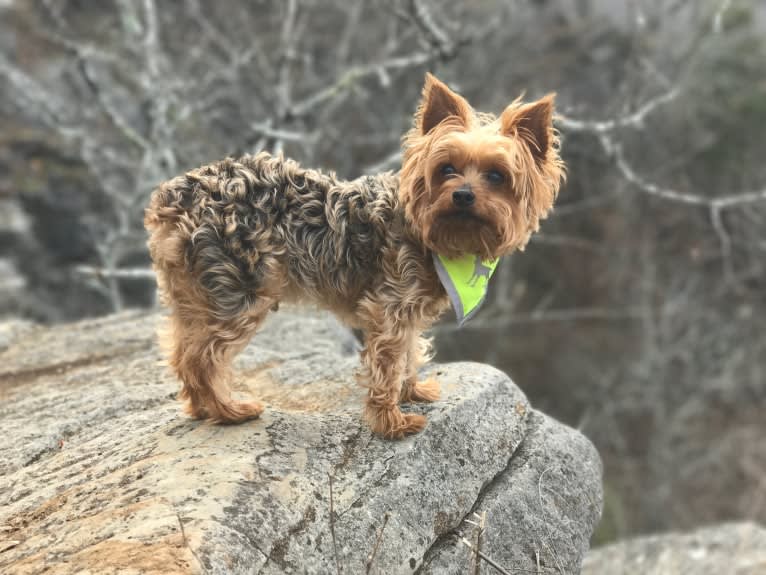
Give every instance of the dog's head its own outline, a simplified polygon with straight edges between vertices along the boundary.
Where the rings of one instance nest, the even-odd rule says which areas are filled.
[[[540,220],[550,211],[564,175],[564,166],[558,155],[558,138],[552,124],[554,96],[550,94],[535,102],[525,104],[517,100],[510,104],[499,117],[474,112],[467,101],[428,73],[413,127],[403,139],[403,163],[400,186],[400,196],[407,218],[428,248],[449,258],[472,253],[486,259],[492,259],[525,246],[531,234],[538,229]]]

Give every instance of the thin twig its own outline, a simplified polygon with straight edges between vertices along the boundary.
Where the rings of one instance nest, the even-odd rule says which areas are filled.
[[[284,120],[291,107],[292,101],[292,95],[291,68],[294,58],[293,47],[294,37],[293,33],[297,14],[297,0],[288,0],[286,6],[286,13],[283,20],[281,34],[281,62],[279,70],[279,77],[277,91],[278,96],[277,107],[277,115],[280,121]]]
[[[65,105],[52,96],[51,92],[41,85],[35,80],[6,59],[4,55],[0,54],[0,77],[5,78],[5,86],[11,89],[20,96],[18,102],[26,112],[48,125],[55,127],[63,122],[64,118],[70,115]]]
[[[449,58],[454,56],[456,47],[445,32],[437,24],[431,12],[429,7],[419,0],[411,0],[409,13],[412,20],[420,30],[431,46],[436,49],[443,58]]]
[[[76,272],[84,275],[93,276],[100,278],[114,278],[137,279],[155,279],[156,276],[153,270],[149,268],[129,268],[115,269],[111,270],[87,265],[80,265],[75,268]]]
[[[476,554],[479,557],[492,567],[498,572],[504,575],[511,575],[510,573],[485,554],[479,550],[474,547],[468,540],[461,536],[460,541]]]
[[[397,169],[401,163],[401,151],[398,147],[386,156],[375,163],[364,167],[363,172],[369,174],[375,174],[385,171]]]
[[[721,208],[716,205],[710,205],[710,212],[711,222],[719,239],[721,250],[721,255],[723,259],[724,274],[727,281],[733,281],[734,277],[734,270],[731,258],[732,248],[731,238],[725,227],[721,214]]]
[[[541,516],[546,517],[546,512],[542,494],[543,484],[543,478],[546,473],[554,469],[554,467],[550,466],[542,471],[538,480],[538,494]],[[548,524],[546,523],[546,529],[548,537],[548,541],[540,541],[547,546],[556,563],[558,569],[561,574],[564,574],[565,572],[562,566],[556,550],[551,544],[550,541],[552,538]]]
[[[512,326],[539,323],[589,321],[633,321],[642,319],[645,309],[638,307],[628,307],[624,308],[579,308],[553,309],[542,312],[532,313],[520,313],[497,319],[471,322],[458,329],[473,331],[493,330]],[[441,323],[434,328],[443,333],[457,330],[458,326]]]
[[[481,565],[479,554],[482,550],[483,538],[486,520],[486,511],[483,511],[479,517],[475,512],[474,514],[480,519],[477,525],[476,548],[474,568],[474,575],[480,575]]]
[[[267,122],[254,122],[249,126],[254,132],[269,137],[294,142],[308,142],[313,143],[320,135],[316,132],[308,133],[300,131],[274,128]]]
[[[337,549],[337,545],[334,525],[335,523],[334,505],[333,498],[333,476],[328,473],[329,480],[330,500],[330,528],[333,545],[333,550],[337,574],[341,575],[341,569]]]
[[[370,575],[374,560],[377,554],[382,538],[383,532],[389,520],[390,515],[387,511],[384,516],[383,524],[377,536],[374,547],[370,555],[367,560],[366,565],[366,574]]]
[[[425,52],[416,52],[410,55],[399,57],[393,57],[380,62],[362,66],[352,67],[340,74],[337,80],[326,88],[294,104],[291,109],[291,114],[295,117],[303,116],[321,104],[335,97],[354,86],[357,82],[366,77],[378,73],[382,70],[398,70],[422,65],[433,59],[433,55]]]
[[[181,533],[184,544],[191,553],[196,560],[202,573],[206,573],[205,564],[201,560],[194,548],[191,545],[187,537],[184,526],[183,522],[178,511],[174,509],[177,518]]]
[[[720,34],[723,29],[723,18],[725,13],[729,8],[731,4],[731,0],[723,0],[720,4],[713,17],[711,26],[713,34]]]

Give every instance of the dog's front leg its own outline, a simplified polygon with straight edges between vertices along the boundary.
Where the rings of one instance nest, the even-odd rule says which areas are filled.
[[[431,347],[431,339],[419,336],[412,339],[407,356],[407,364],[405,378],[400,395],[400,403],[415,402],[432,402],[438,400],[440,395],[440,386],[438,381],[431,376],[424,381],[418,381],[418,370],[432,358]]]
[[[407,373],[408,355],[413,344],[417,337],[417,332],[414,327],[395,320],[381,307],[373,303],[365,306],[367,318],[365,334],[365,346],[362,352],[362,361],[366,371],[366,383],[368,390],[365,412],[366,418],[373,432],[387,438],[396,439],[421,431],[426,423],[426,417],[418,414],[403,414],[398,406],[403,382]]]

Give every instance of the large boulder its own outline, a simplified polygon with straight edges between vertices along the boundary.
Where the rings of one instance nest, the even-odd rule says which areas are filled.
[[[153,337],[159,315],[133,312],[56,328],[15,327],[1,331],[14,336],[0,356],[0,573],[93,573],[465,573],[473,557],[459,538],[475,543],[478,529],[469,522],[483,516],[482,551],[510,571],[577,573],[602,507],[601,464],[595,449],[581,434],[533,410],[522,392],[503,373],[485,365],[465,363],[427,366],[442,382],[442,399],[434,404],[405,407],[429,415],[429,426],[416,436],[397,442],[373,437],[360,417],[364,393],[353,377],[359,362],[342,330],[325,314],[284,310],[273,316],[236,362],[241,390],[250,390],[268,405],[261,419],[232,427],[194,421],[183,415],[175,398],[178,385],[163,365]],[[482,574],[493,571],[482,561]]]
[[[634,538],[593,550],[586,558],[583,568],[583,575],[723,575],[763,575],[766,571],[766,529],[754,523],[743,522],[706,527],[690,533],[671,533]]]

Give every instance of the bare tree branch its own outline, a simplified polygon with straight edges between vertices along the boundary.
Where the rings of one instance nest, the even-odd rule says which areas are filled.
[[[721,34],[723,30],[723,18],[725,14],[731,6],[731,0],[722,0],[719,5],[713,17],[712,22],[711,29],[714,34]]]
[[[256,133],[269,137],[285,141],[312,144],[318,137],[318,132],[308,133],[299,131],[275,128],[270,126],[270,122],[258,122],[250,124],[250,128]]]
[[[428,5],[422,0],[410,0],[410,11],[411,18],[422,32],[431,47],[436,49],[437,53],[444,58],[451,58],[455,53],[456,47],[444,30],[439,27],[434,18]]]
[[[4,54],[0,53],[0,75],[5,78],[16,93],[20,96],[17,101],[23,104],[26,108],[26,112],[32,117],[36,117],[47,125],[54,126],[68,116],[63,104],[56,99],[36,81],[10,62]]]
[[[398,147],[388,155],[372,165],[366,166],[363,170],[364,173],[373,174],[398,168],[401,164],[401,149]]]
[[[518,313],[499,319],[482,321],[481,316],[459,328],[452,324],[439,324],[434,329],[440,332],[445,333],[459,330],[476,331],[499,330],[518,325],[541,323],[587,321],[631,321],[640,320],[644,311],[642,308],[620,308],[616,309],[579,307],[571,309],[553,309],[542,312],[522,314]]]
[[[343,72],[333,84],[309,97],[294,104],[291,110],[291,115],[298,117],[305,115],[320,105],[339,96],[351,88],[359,81],[369,76],[378,74],[382,71],[399,70],[423,65],[433,59],[433,55],[421,52],[399,57],[393,57],[377,63],[361,66],[355,66]]]
[[[78,273],[99,278],[145,279],[150,280],[156,280],[156,275],[152,269],[148,268],[124,268],[109,270],[86,265],[78,265],[75,269]]]
[[[626,179],[644,192],[667,200],[691,205],[712,207],[718,210],[757,202],[766,201],[766,189],[754,191],[741,192],[715,197],[707,197],[683,192],[660,186],[646,180],[637,174],[624,157],[621,145],[615,142],[607,136],[603,135],[600,140],[606,152],[615,158],[617,167]]]
[[[600,134],[611,132],[619,128],[627,127],[642,128],[646,117],[663,105],[674,100],[680,95],[681,91],[677,86],[668,91],[648,101],[640,107],[633,113],[610,120],[602,121],[591,121],[579,120],[565,116],[558,117],[557,123],[566,130],[574,132],[586,132]]]

